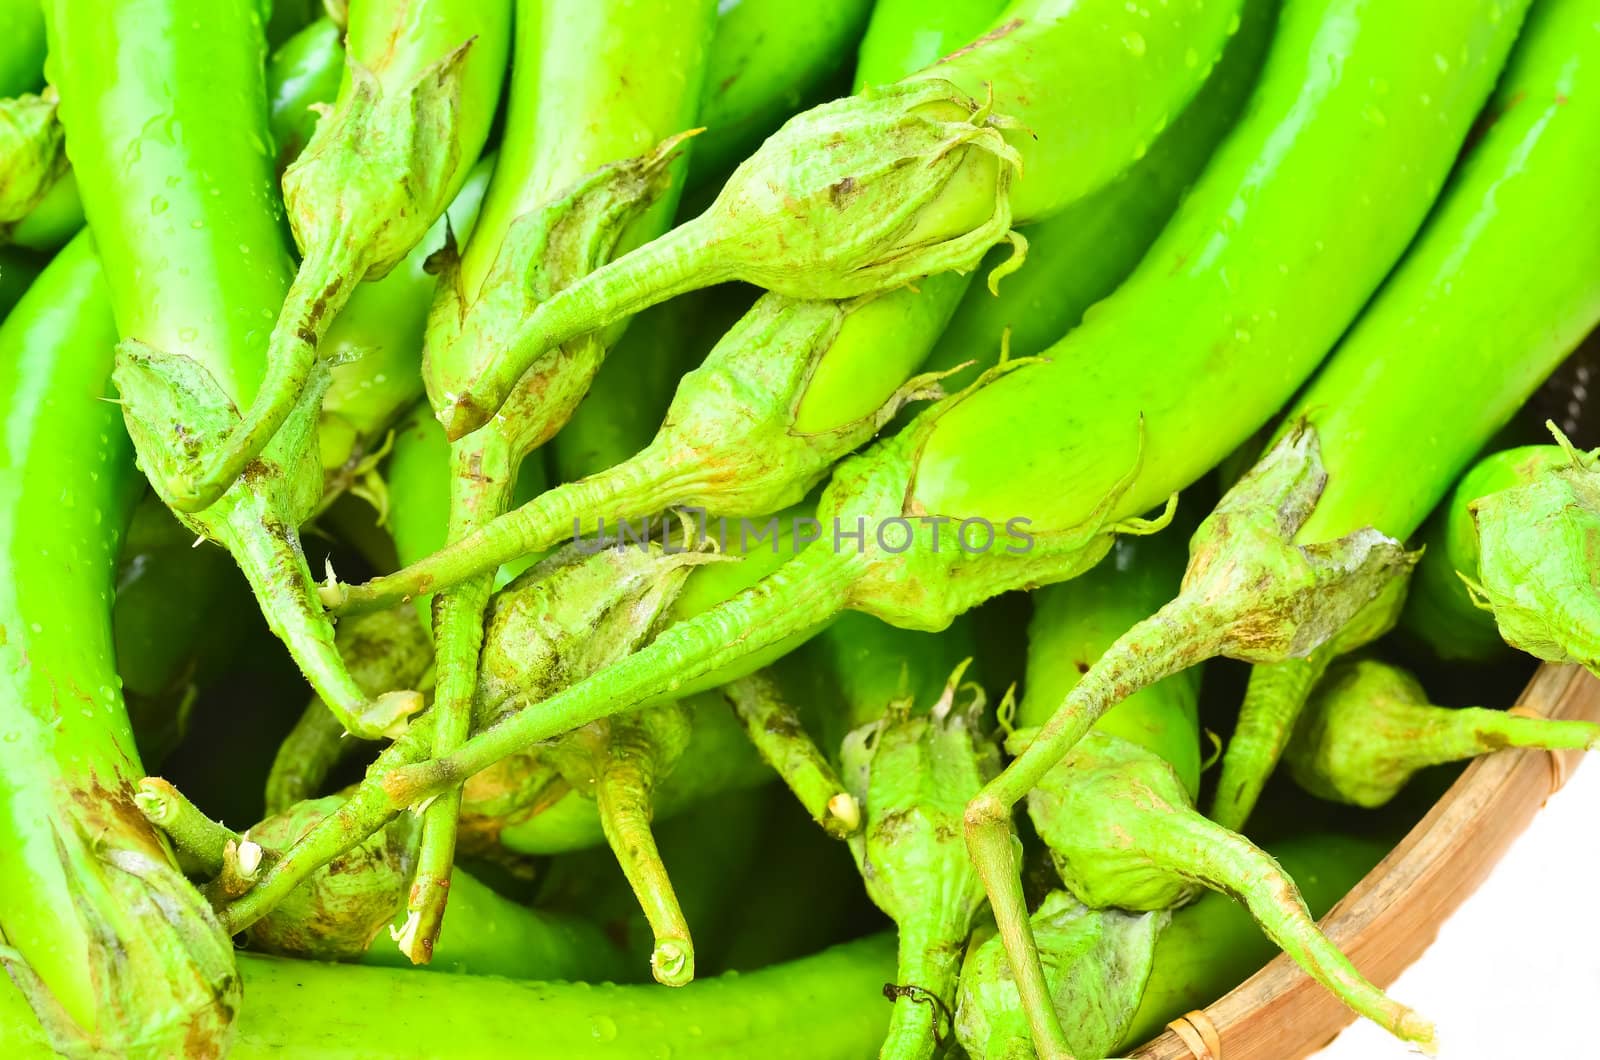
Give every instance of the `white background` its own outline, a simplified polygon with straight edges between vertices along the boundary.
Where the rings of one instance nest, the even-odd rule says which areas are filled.
[[[1436,942],[1390,988],[1391,995],[1437,1023],[1441,1060],[1519,1060],[1523,1058],[1600,1057],[1600,869],[1600,766],[1586,761],[1573,771],[1565,787],[1553,796],[1479,889],[1440,929]],[[1368,1022],[1360,1020],[1316,1056],[1317,1060],[1387,1060],[1417,1055]]]

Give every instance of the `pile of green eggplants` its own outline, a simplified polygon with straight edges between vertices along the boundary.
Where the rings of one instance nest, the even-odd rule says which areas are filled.
[[[1600,726],[1505,712],[1535,659],[1600,671],[1600,451],[1581,429],[1600,291],[1600,8],[1590,0],[233,0],[0,0],[0,965],[0,1056],[64,1056],[1099,1058],[1123,1055],[1283,952],[1357,1014],[1426,1049],[1433,1025],[1368,980],[1316,923],[1417,821],[1458,763],[1509,748],[1593,749]],[[1568,430],[1541,421],[1553,387],[1572,386]]]

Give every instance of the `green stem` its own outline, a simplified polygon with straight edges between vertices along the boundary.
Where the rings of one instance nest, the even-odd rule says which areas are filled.
[[[590,533],[607,517],[620,520],[661,512],[694,493],[702,480],[697,468],[690,474],[674,466],[681,458],[654,444],[635,457],[604,472],[550,489],[513,511],[498,516],[470,530],[437,551],[403,569],[356,586],[335,586],[322,589],[323,603],[346,615],[377,610],[455,585],[524,556],[550,548],[567,537]]]
[[[1158,832],[1151,832],[1143,854],[1156,864],[1228,894],[1245,904],[1266,935],[1306,972],[1357,1012],[1404,1040],[1432,1051],[1433,1025],[1408,1008],[1393,1001],[1366,979],[1317,926],[1294,883],[1270,856],[1241,835],[1189,809],[1161,814]]]
[[[813,547],[725,603],[669,627],[647,646],[542,702],[530,703],[513,696],[505,720],[472,738],[453,754],[421,763],[420,757],[379,759],[342,809],[315,827],[269,871],[251,892],[222,913],[235,932],[257,919],[310,874],[379,829],[398,812],[453,787],[505,757],[600,718],[625,711],[778,642],[817,627],[846,607],[865,555]]]
[[[1334,658],[1334,652],[1321,648],[1306,658],[1253,666],[1234,733],[1223,756],[1221,770],[1209,816],[1224,828],[1242,831],[1295,730],[1295,724],[1307,700]]]
[[[1041,1057],[1068,1057],[1070,1052],[1052,1001],[1029,920],[1013,848],[1012,814],[1015,807],[1108,710],[1136,691],[1216,655],[1225,624],[1209,614],[1206,608],[1180,596],[1121,636],[1084,675],[1022,753],[972,800],[966,814],[967,843],[981,876],[1015,972],[1017,984]]]
[[[436,685],[434,702],[432,756],[453,753],[470,735],[485,614],[495,579],[491,569],[443,595],[438,602],[435,648]],[[408,898],[408,918],[400,940],[401,948],[414,963],[428,963],[444,918],[453,867],[462,791],[457,785],[439,793],[423,814],[417,866]],[[455,539],[506,509],[511,496],[522,451],[492,427],[452,446],[452,463],[449,537]]]
[[[888,1031],[878,1060],[930,1060],[944,1044],[953,1040],[953,1017],[958,970],[965,943],[966,930],[954,933],[909,930],[902,925],[899,936],[895,984],[885,985],[886,996],[893,992],[893,1008]]]
[[[1429,715],[1430,725],[1416,742],[1407,746],[1408,757],[1422,767],[1464,760],[1508,748],[1588,751],[1600,746],[1600,725],[1587,722],[1528,717],[1495,709],[1475,707],[1457,709],[1433,708]]]
[[[720,261],[712,224],[703,216],[674,228],[653,241],[583,276],[536,306],[526,317],[495,359],[459,393],[450,396],[437,412],[449,438],[461,438],[489,421],[512,392],[521,376],[545,353],[581,335],[602,330],[643,309],[684,293],[734,278]]]
[[[811,817],[830,835],[842,839],[854,833],[862,823],[861,806],[845,788],[833,767],[812,740],[772,680],[760,673],[723,685],[723,692],[763,760],[777,772]]]
[[[269,337],[266,358],[267,372],[239,423],[218,444],[192,478],[178,475],[169,485],[170,502],[179,512],[196,513],[215,504],[270,442],[297,403],[310,378],[320,339],[365,275],[367,266],[359,249],[350,240],[338,239],[314,246],[303,261],[286,296],[281,313]]]
[[[162,778],[147,777],[139,782],[139,788],[134,797],[139,809],[147,819],[165,834],[180,854],[193,861],[202,872],[212,876],[222,869],[226,845],[239,842],[239,835],[207,816],[171,784]]]
[[[335,645],[333,627],[317,598],[297,535],[273,510],[269,499],[250,491],[228,509],[226,522],[216,530],[239,564],[256,597],[273,633],[282,641],[319,696],[348,731],[367,740],[392,735],[405,719],[423,706],[421,694],[408,690],[390,691],[370,700],[353,678]]]
[[[597,763],[595,797],[604,834],[649,923],[654,939],[651,962],[653,977],[665,986],[683,986],[694,979],[695,962],[692,938],[674,888],[659,853],[651,827],[655,748],[638,730],[629,730],[642,738],[629,742],[626,734],[614,727]]]
[[[453,754],[389,773],[383,780],[394,805],[405,806],[476,774],[503,758],[595,720],[628,710],[654,697],[670,694],[689,682],[821,624],[848,606],[852,586],[867,555],[814,547],[723,604],[668,627],[646,647],[540,703],[529,703],[513,698],[507,719],[474,737]]]

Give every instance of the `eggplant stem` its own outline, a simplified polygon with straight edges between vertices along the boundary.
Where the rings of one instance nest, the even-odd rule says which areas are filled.
[[[335,240],[314,248],[301,263],[268,341],[266,375],[238,424],[225,436],[193,477],[179,475],[169,484],[173,506],[181,512],[196,513],[218,502],[270,442],[296,405],[311,376],[321,338],[366,274],[366,265],[359,251],[347,240]]]

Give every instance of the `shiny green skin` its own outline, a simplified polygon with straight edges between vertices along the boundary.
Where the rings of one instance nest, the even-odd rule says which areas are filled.
[[[871,17],[857,54],[856,84],[858,89],[896,79],[926,68],[945,55],[972,42],[1008,4],[1010,0],[970,0],[964,3],[935,3],[928,0],[877,0],[872,7]]]
[[[680,991],[645,985],[543,983],[468,976],[435,975],[241,955],[246,999],[239,1016],[239,1034],[229,1058],[252,1060],[290,1056],[332,1060],[375,1060],[402,1056],[487,1057],[513,1054],[528,1060],[640,1060],[690,1055],[700,1060],[857,1060],[873,1053],[890,1014],[880,989],[893,973],[893,939],[878,935],[758,972],[694,982]],[[0,980],[0,1043],[8,1056],[48,1056],[13,986]]]
[[[277,151],[278,166],[281,170],[304,148],[317,124],[318,114],[310,105],[331,103],[337,94],[344,75],[345,56],[343,34],[330,19],[323,16],[294,34],[271,54],[267,68],[269,91],[269,118]]]
[[[61,119],[67,130],[69,152],[108,280],[120,332],[163,351],[188,356],[206,368],[237,407],[248,403],[263,376],[267,334],[288,288],[290,265],[272,162],[263,72],[264,42],[260,21],[247,5],[221,5],[201,0],[56,0],[47,9],[51,32],[50,76],[62,94]]]
[[[1436,209],[1402,262],[1286,417],[1280,435],[1304,420],[1315,427],[1328,480],[1316,505],[1293,539],[1300,544],[1330,541],[1368,526],[1399,540],[1412,535],[1461,470],[1600,319],[1600,189],[1582,175],[1600,166],[1600,75],[1600,28],[1584,0],[1556,0],[1538,5],[1527,22],[1488,111],[1497,118],[1461,162]],[[1352,625],[1348,647],[1332,644],[1306,664],[1293,661],[1254,671],[1237,730],[1224,758],[1214,813],[1223,824],[1238,826],[1288,737],[1287,724],[1303,702],[1316,667],[1363,640]],[[1505,33],[1513,15],[1504,12],[1498,28]],[[1294,680],[1294,691],[1274,691]]]
[[[970,270],[989,246],[1007,237],[1012,223],[1040,219],[1104,185],[1148,148],[1148,141],[1196,91],[1231,30],[1243,0],[1173,0],[1136,26],[1120,0],[1017,0],[991,33],[933,66],[883,87],[798,114],[737,169],[711,207],[690,222],[587,275],[528,313],[499,356],[462,387],[429,391],[451,395],[439,408],[453,435],[466,434],[498,411],[529,364],[551,348],[678,294],[724,280],[741,279],[793,298],[836,299],[885,293],[943,272]]]
[[[1034,614],[1028,629],[1027,671],[1015,721],[1016,728],[1042,726],[1101,654],[1131,627],[1153,614],[1176,595],[1187,562],[1186,535],[1175,531],[1147,537],[1120,537],[1110,554],[1089,572],[1073,580],[1034,591]],[[1096,723],[1095,728],[1138,745],[1170,764],[1193,801],[1198,795],[1200,775],[1198,703],[1201,669],[1192,667],[1142,689],[1118,703]]]
[[[1092,305],[1113,292],[1138,264],[1241,111],[1255,83],[1278,17],[1279,0],[1247,0],[1240,15],[1240,26],[1197,95],[1154,142],[1149,151],[1109,185],[1022,232],[1029,239],[1028,265],[1001,282],[998,297],[980,285],[970,287],[925,365],[930,370],[950,369],[974,359],[984,365],[995,361],[1003,333],[1009,328],[1009,351],[1014,358],[1037,355],[1075,327]],[[1011,250],[1001,246],[978,269],[979,275],[1003,262]]]
[[[269,100],[269,123],[278,151],[278,163],[280,170],[303,148],[317,119],[310,104],[330,101],[336,93],[344,64],[343,38],[326,18],[309,24],[272,55],[266,71]],[[9,235],[15,244],[37,250],[53,250],[66,242],[84,224],[83,207],[75,178],[69,170]]]
[[[1118,1050],[1120,1054],[1161,1033],[1168,1021],[1213,1002],[1272,959],[1279,950],[1263,934],[1244,906],[1221,892],[1206,891],[1190,904],[1177,910],[1157,942],[1153,968],[1130,1030]],[[1265,844],[1265,848],[1296,882],[1312,916],[1320,918],[1375,866],[1393,847],[1392,841],[1383,837],[1318,831]]]
[[[231,956],[231,944],[208,916],[174,903],[166,919],[147,915],[119,943],[120,961],[136,974],[161,968],[173,976],[170,993],[155,983],[119,999],[117,984],[101,981],[112,957],[100,932],[126,930],[128,892],[118,879],[101,879],[112,852],[152,863],[149,898],[187,886],[141,815],[131,812],[133,783],[143,774],[115,668],[110,614],[119,539],[143,485],[115,405],[105,402],[116,335],[106,285],[87,234],[62,251],[0,328],[0,403],[6,411],[0,461],[0,493],[10,514],[0,534],[8,574],[0,591],[0,662],[5,676],[0,701],[0,839],[8,853],[0,862],[0,931],[72,1020],[110,1048],[175,1049],[189,1030],[201,1044],[218,1040],[228,1018],[194,993],[192,976],[206,977]],[[236,985],[212,979],[207,993],[224,1004]],[[187,933],[212,941],[210,953],[186,949]],[[183,1026],[185,1010],[193,1006],[193,1026]]]
[[[1399,5],[1368,0],[1298,2],[1285,10],[1251,103],[1140,266],[1070,334],[1043,353],[1049,361],[1018,368],[954,408],[934,427],[918,462],[910,505],[934,513],[1004,520],[1026,514],[1039,532],[1080,526],[1134,467],[1143,468],[1107,514],[1114,519],[1147,511],[1212,467],[1269,418],[1315,368],[1392,266],[1430,207],[1513,39],[1521,6],[1490,2]],[[1375,111],[1371,85],[1387,84],[1390,103]]]
[[[859,38],[874,7],[872,0],[822,0],[798,8],[789,0],[722,0],[697,120],[706,131],[697,137],[691,152],[689,186],[722,177],[792,114],[814,103],[846,63],[852,44]]]
[[[1496,121],[1470,152],[1402,265],[1287,416],[1307,418],[1317,429],[1330,483],[1296,539],[1304,543],[1327,540],[1369,525],[1401,539],[1410,535],[1442,498],[1461,469],[1600,320],[1600,183],[1587,177],[1600,170],[1600,29],[1587,0],[1552,0],[1535,5],[1490,107]],[[1406,472],[1395,475],[1397,458]]]
[[[1510,651],[1498,632],[1492,613],[1476,606],[1458,573],[1477,579],[1479,554],[1477,534],[1469,504],[1481,497],[1527,483],[1544,469],[1567,465],[1569,458],[1558,446],[1528,446],[1489,454],[1469,469],[1424,527],[1419,543],[1425,549],[1412,577],[1400,627],[1425,643],[1442,659],[1483,662],[1504,658]]]
[[[462,256],[462,283],[469,298],[476,296],[502,246],[508,228],[517,217],[553,198],[582,176],[606,164],[645,154],[667,135],[693,127],[715,12],[706,0],[678,0],[670,15],[656,7],[662,0],[609,0],[579,4],[518,0],[507,128],[515,132],[504,140],[478,229]],[[654,235],[670,223],[681,182],[675,188],[634,221],[616,253]],[[637,69],[641,33],[646,34],[652,70],[647,74]],[[574,136],[574,115],[605,116],[582,124],[583,135]],[[467,366],[442,367],[446,379]],[[657,86],[647,92],[638,87],[642,82]],[[486,358],[491,351],[481,350],[472,355]]]
[[[944,79],[981,102],[992,92],[995,112],[1012,118],[1028,131],[1007,136],[1023,154],[1024,169],[1009,193],[1012,213],[1020,221],[1040,220],[1104,185],[1146,152],[1152,139],[1191,98],[1239,22],[1240,0],[1170,0],[1159,8],[1131,13],[1123,0],[1015,0],[1000,13],[992,28],[971,47],[951,54],[905,80]],[[870,72],[863,69],[858,76],[870,85]]]
[[[5,44],[0,50],[0,98],[8,98],[37,90],[43,83],[42,69],[45,61],[46,44],[43,14],[39,0],[0,0],[0,40]]]

